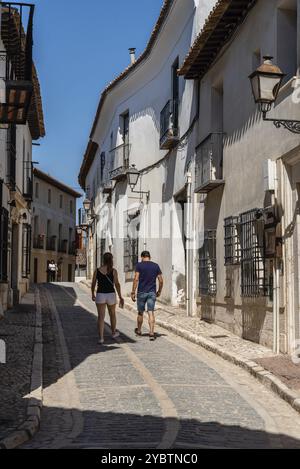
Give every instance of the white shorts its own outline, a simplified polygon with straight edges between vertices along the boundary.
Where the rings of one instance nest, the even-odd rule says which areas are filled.
[[[105,304],[111,306],[112,306],[117,304],[117,300],[116,293],[97,293],[96,298],[96,304]]]

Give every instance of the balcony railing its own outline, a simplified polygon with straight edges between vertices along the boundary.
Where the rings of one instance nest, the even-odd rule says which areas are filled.
[[[220,186],[225,184],[223,177],[223,143],[224,133],[212,133],[197,147],[195,175],[195,192],[202,193],[207,193]]]
[[[44,248],[44,236],[42,235],[40,235],[33,238],[33,248],[36,249],[43,250]]]
[[[110,173],[110,179],[117,181],[126,178],[127,171],[129,168],[129,164],[130,148],[131,148],[130,144],[123,144],[110,151],[110,153],[112,164],[112,170]]]
[[[33,27],[34,5],[22,3],[1,2],[0,6],[1,10],[1,36],[5,49],[0,51],[0,91],[1,95],[0,114],[0,123],[8,124],[12,123],[23,125],[26,123],[32,95],[33,91],[32,76],[32,57],[33,35]]]
[[[169,100],[161,112],[160,119],[160,149],[170,149],[174,147],[179,141],[178,116],[178,100]]]
[[[67,253],[67,251],[68,241],[66,240],[59,240],[58,243],[58,252],[63,253]]]
[[[46,241],[46,247],[47,251],[56,251],[56,237],[54,236],[50,237],[48,237]]]

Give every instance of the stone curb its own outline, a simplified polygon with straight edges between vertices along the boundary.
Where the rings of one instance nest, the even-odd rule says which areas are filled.
[[[42,313],[40,297],[38,288],[36,288],[34,293],[35,295],[36,313],[35,332],[35,340],[32,366],[31,381],[31,393],[28,395],[27,414],[26,420],[19,426],[17,430],[3,440],[0,440],[0,449],[14,449],[27,442],[34,436],[39,429],[40,425],[42,404],[43,404],[43,391],[42,387],[43,371],[43,354],[42,331]]]
[[[190,332],[179,326],[174,326],[163,320],[156,318],[157,325],[203,348],[244,369],[291,406],[300,414],[300,394],[290,389],[277,377],[272,373],[262,367],[252,360],[248,360],[237,354],[232,352],[226,351],[220,346],[209,340],[196,334]],[[125,301],[125,307],[128,311],[136,313],[136,307]],[[86,288],[90,288],[90,283],[87,281],[83,281],[79,283]],[[163,304],[160,309],[164,309]],[[164,310],[168,311],[167,306]]]
[[[256,363],[254,361],[248,360],[233,352],[225,351],[222,347],[207,339],[198,335],[192,333],[179,326],[174,326],[163,320],[156,318],[157,325],[205,349],[218,355],[224,359],[244,369],[257,379],[268,388],[293,407],[296,411],[300,413],[300,394],[288,388],[279,378]],[[129,303],[125,302],[125,306],[127,310],[132,311],[136,313],[136,308]]]

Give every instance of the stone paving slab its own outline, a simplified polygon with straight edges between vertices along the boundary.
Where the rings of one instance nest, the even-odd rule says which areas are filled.
[[[231,354],[236,355],[253,365],[253,370],[255,362],[258,365],[256,369],[257,372],[265,370],[272,373],[286,385],[290,390],[300,391],[300,366],[293,363],[290,357],[282,355],[276,355],[268,348],[258,344],[245,340],[222,328],[220,326],[208,323],[197,318],[187,318],[184,310],[177,308],[167,307],[159,303],[156,312],[156,316],[158,323],[162,326],[171,326],[173,330],[180,329],[189,333],[207,340],[218,347]],[[126,298],[126,305],[134,312],[135,305],[130,298]]]
[[[41,429],[24,448],[119,448],[199,448],[203,447],[250,448],[281,447],[300,448],[300,416],[289,406],[241,369],[195,345],[158,327],[158,340],[151,343],[146,335],[138,339],[134,334],[135,314],[126,310],[118,310],[118,327],[122,336],[116,341],[112,341],[109,327],[106,328],[105,345],[100,347],[97,342],[97,318],[95,305],[87,293],[73,284],[48,285],[44,289],[48,299],[43,308],[43,326],[45,351],[44,382],[44,405],[42,413]]]
[[[0,448],[13,448],[23,443],[32,437],[39,427],[42,389],[41,375],[42,363],[41,351],[42,347],[41,328],[41,311],[39,305],[39,300],[34,291],[30,291],[23,299],[19,306],[5,313],[4,318],[0,323],[0,338],[6,342],[6,364],[0,364]]]

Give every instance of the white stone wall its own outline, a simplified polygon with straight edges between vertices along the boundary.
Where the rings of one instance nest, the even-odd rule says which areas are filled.
[[[97,186],[97,196],[95,202],[96,212],[103,199],[101,195],[101,186],[97,184],[97,173],[99,169],[101,151],[106,152],[108,173],[112,163],[110,160],[111,136],[113,132],[112,147],[122,144],[120,132],[120,115],[129,109],[130,119],[129,141],[131,145],[130,164],[134,164],[140,170],[155,164],[168,153],[164,150],[160,150],[160,113],[172,95],[171,68],[177,57],[181,64],[189,50],[195,36],[203,26],[205,20],[215,1],[203,1],[185,0],[184,2],[176,0],[149,57],[140,66],[108,94],[92,139],[99,144],[99,152],[87,176],[86,186],[91,190],[90,196],[94,198],[93,188]],[[184,147],[178,152],[173,152],[165,162],[142,176],[140,189],[146,191],[151,190],[150,203],[167,202],[174,205],[173,196],[185,188],[188,159],[192,159],[195,147],[192,136]],[[151,250],[153,259],[159,262],[165,277],[164,300],[176,304],[177,292],[185,283],[185,261],[183,240],[179,239],[149,239],[145,240],[141,237],[139,245],[139,252],[146,248]],[[192,82],[187,82],[181,77],[179,83],[180,104],[179,117],[180,135],[184,135],[189,128],[197,110],[197,86]],[[115,260],[125,292],[129,293],[131,288],[130,275],[124,273],[123,257],[124,245],[123,239],[114,238],[112,251],[115,255]],[[113,195],[113,205],[123,194],[133,197],[126,183],[118,183]],[[130,201],[138,203],[139,199]],[[106,249],[110,248],[107,242]]]

